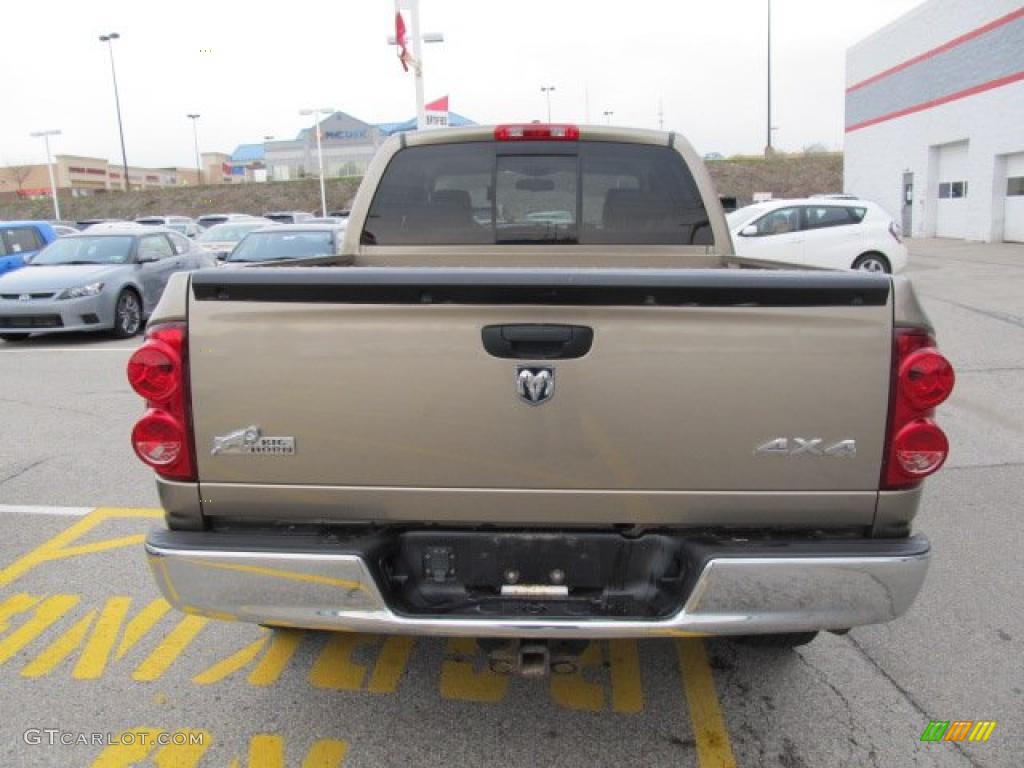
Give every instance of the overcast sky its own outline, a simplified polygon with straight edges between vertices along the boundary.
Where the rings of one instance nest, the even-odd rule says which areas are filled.
[[[123,37],[114,43],[129,163],[156,166],[193,164],[190,112],[198,112],[201,150],[230,152],[237,144],[262,141],[265,135],[292,139],[308,120],[297,115],[300,107],[330,106],[369,122],[401,121],[414,115],[413,80],[403,72],[385,37],[394,32],[392,0],[339,0],[311,3],[155,2],[6,0],[3,7],[4,41],[0,48],[0,164],[44,162],[42,141],[27,137],[31,130],[62,128],[53,152],[120,159],[108,54],[99,34],[116,31]],[[452,109],[480,123],[545,119],[545,104],[540,85],[554,85],[553,120],[585,122],[587,92],[591,122],[603,122],[602,111],[614,110],[613,123],[657,128],[659,99],[663,102],[664,126],[684,133],[701,152],[761,152],[765,142],[765,76],[766,0],[687,0],[612,2],[573,0],[422,0],[422,32],[444,32],[446,42],[425,46],[426,100],[450,93]],[[775,144],[794,151],[812,143],[842,147],[844,60],[847,47],[919,4],[922,0],[773,0],[773,59]]]

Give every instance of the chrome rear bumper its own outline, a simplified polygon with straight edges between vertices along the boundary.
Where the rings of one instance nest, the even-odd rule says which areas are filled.
[[[922,535],[891,542],[887,553],[884,540],[865,540],[864,554],[820,556],[803,552],[797,556],[711,557],[705,562],[681,610],[664,620],[471,618],[398,614],[389,606],[365,560],[358,555],[333,553],[320,546],[313,551],[288,550],[288,536],[281,535],[281,548],[243,547],[232,535],[154,531],[145,543],[148,559],[162,593],[172,605],[186,612],[217,618],[289,627],[383,633],[487,637],[597,638],[754,634],[845,628],[893,620],[907,611],[923,583],[930,555],[929,543]],[[210,546],[210,539],[223,539],[225,547]],[[202,546],[190,546],[189,540],[202,540]]]

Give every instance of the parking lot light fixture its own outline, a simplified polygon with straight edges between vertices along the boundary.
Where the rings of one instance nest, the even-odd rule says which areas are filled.
[[[186,116],[192,120],[194,139],[195,160],[197,173],[197,184],[200,185],[203,183],[203,177],[200,159],[200,155],[198,142],[197,125],[197,121],[201,114],[190,113]]]
[[[115,101],[123,163],[123,183],[125,192],[130,189],[130,185],[125,145],[118,90],[112,45],[113,40],[119,39],[119,33],[113,32],[99,37],[99,41],[107,43],[110,57]]]
[[[326,206],[326,199],[324,173],[321,138],[320,123],[320,114],[332,114],[335,110],[331,107],[324,108],[300,109],[299,114],[303,116],[308,116],[312,115],[314,119],[313,127],[316,134],[318,162],[320,182],[321,206],[321,216],[327,217]]]
[[[39,138],[40,137],[44,139],[46,149],[47,163],[51,191],[54,207],[55,220],[59,221],[61,219],[57,189],[49,142],[49,137],[62,134],[60,129],[32,132],[31,137]]]
[[[556,90],[555,86],[543,86],[539,89],[545,94],[547,103],[547,122],[550,124],[552,120],[551,111],[551,92]]]
[[[605,118],[606,124],[610,125],[610,118],[615,112],[611,110],[606,110],[602,113]]]

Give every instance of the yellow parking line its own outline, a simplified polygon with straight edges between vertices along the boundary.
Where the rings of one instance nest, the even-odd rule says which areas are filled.
[[[293,657],[305,633],[294,630],[278,630],[273,631],[271,641],[266,653],[250,674],[247,681],[252,685],[261,686],[268,686],[276,683]]]
[[[21,676],[28,678],[35,678],[48,675],[77,648],[82,644],[97,613],[97,609],[92,609],[69,629],[62,634],[41,653],[22,669]]]
[[[689,711],[696,741],[699,768],[735,768],[736,764],[721,709],[703,641],[698,639],[679,639],[675,641]]]
[[[487,666],[478,649],[475,639],[471,638],[456,637],[447,640],[445,650],[446,657],[442,662],[440,689],[441,695],[444,699],[493,703],[502,701],[508,692],[509,676],[496,674]]]
[[[612,703],[614,711],[624,713],[641,713],[644,709],[638,646],[636,640],[611,640],[609,644],[611,675]]]
[[[395,692],[402,676],[406,670],[414,643],[414,638],[405,636],[393,636],[385,639],[379,653],[378,658],[367,684],[367,690],[376,693],[391,693]]]
[[[193,682],[202,685],[206,685],[219,682],[252,663],[263,650],[268,638],[265,630],[263,635],[245,647],[193,677]]]
[[[134,534],[126,536],[64,548],[54,554],[52,559],[60,559],[105,551],[142,544],[145,539],[145,534]]]
[[[145,537],[140,534],[116,538],[82,545],[70,546],[103,522],[111,519],[134,518],[159,518],[164,514],[160,509],[115,508],[98,508],[0,571],[0,588],[5,587],[42,563],[58,559],[104,551],[111,549],[138,545]]]
[[[6,662],[39,636],[66,613],[78,604],[80,597],[73,595],[57,595],[48,598],[42,602],[35,608],[35,612],[30,619],[0,641],[0,665]]]
[[[141,682],[151,682],[160,678],[208,622],[206,618],[188,615],[184,617],[139,666],[132,673],[133,680]]]

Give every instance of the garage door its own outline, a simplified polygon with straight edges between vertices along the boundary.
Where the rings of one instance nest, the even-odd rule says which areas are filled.
[[[1024,153],[1018,153],[1007,157],[1006,168],[1007,183],[1004,214],[1004,241],[1024,242]]]
[[[948,238],[962,238],[966,237],[967,219],[967,196],[969,192],[967,180],[967,166],[968,142],[940,146],[938,156],[938,176],[939,180],[936,221],[936,236]]]

